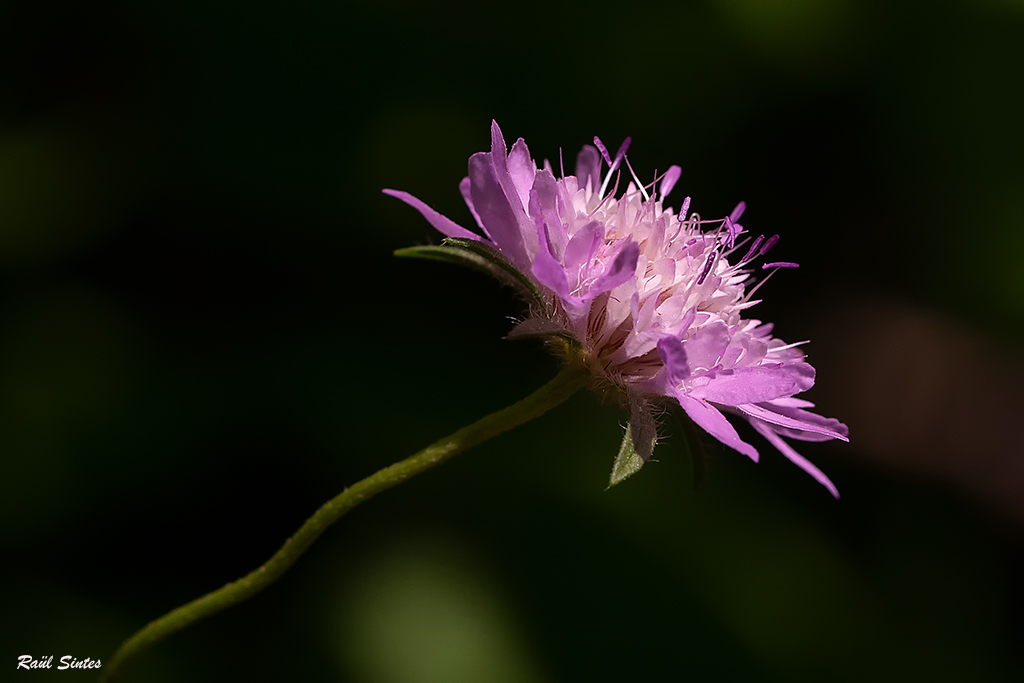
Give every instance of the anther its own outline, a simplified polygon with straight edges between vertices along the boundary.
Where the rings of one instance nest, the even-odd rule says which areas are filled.
[[[702,273],[698,279],[697,282],[698,285],[702,285],[712,268],[717,252],[713,251],[708,257],[704,266]]]
[[[741,264],[747,262],[757,256],[756,252],[764,240],[764,236],[762,235],[757,237],[751,245],[746,254],[740,261]]]
[[[761,256],[765,255],[779,240],[779,235],[777,234],[769,238],[764,244],[757,255]]]

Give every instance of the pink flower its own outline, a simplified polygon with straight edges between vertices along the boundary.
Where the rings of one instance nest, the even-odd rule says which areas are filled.
[[[758,450],[742,440],[723,412],[743,417],[777,449],[839,497],[835,486],[821,471],[795,451],[783,438],[813,441],[848,438],[846,425],[807,411],[813,404],[794,397],[813,386],[815,373],[796,344],[788,344],[771,336],[772,326],[742,315],[759,301],[751,298],[767,277],[749,289],[757,262],[778,242],[778,236],[742,240],[742,201],[727,218],[709,221],[689,212],[690,199],[686,197],[678,214],[662,204],[680,177],[681,168],[673,165],[649,187],[641,186],[627,160],[628,137],[613,159],[597,137],[577,155],[576,174],[556,178],[548,161],[539,169],[521,137],[508,154],[498,123],[491,123],[491,151],[474,154],[460,189],[483,235],[463,228],[406,192],[383,190],[417,209],[453,245],[519,279],[533,295],[531,314],[510,336],[558,335],[573,341],[594,373],[624,390],[630,406],[632,439],[642,463],[650,457],[656,440],[656,425],[650,409],[665,397],[679,404],[691,420],[719,441],[757,461]],[[616,197],[624,161],[634,181]],[[797,264],[772,261],[759,269],[791,268]]]

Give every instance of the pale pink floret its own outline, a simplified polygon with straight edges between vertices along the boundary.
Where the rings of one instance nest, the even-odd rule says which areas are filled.
[[[490,151],[473,155],[460,190],[484,236],[465,229],[405,192],[383,190],[417,209],[443,235],[491,244],[545,293],[547,310],[533,312],[544,319],[545,330],[559,330],[577,340],[594,370],[626,390],[635,421],[653,396],[674,399],[695,423],[724,444],[756,460],[759,452],[741,439],[722,412],[743,416],[777,449],[839,497],[835,487],[823,473],[792,449],[781,437],[812,441],[848,438],[844,424],[806,411],[812,404],[792,397],[812,387],[815,373],[798,348],[771,337],[771,326],[740,315],[759,301],[751,298],[762,282],[748,290],[754,263],[776,244],[778,236],[739,242],[744,229],[738,222],[746,206],[741,202],[727,218],[707,222],[689,211],[689,197],[677,214],[661,203],[680,178],[681,168],[674,166],[647,188],[631,181],[621,196],[615,197],[629,139],[612,159],[599,139],[578,154],[576,174],[556,178],[547,162],[538,168],[521,137],[508,153],[499,126],[492,122]],[[797,266],[787,261],[765,264],[773,270]],[[649,458],[654,439],[641,455]],[[609,169],[601,178],[602,159]]]

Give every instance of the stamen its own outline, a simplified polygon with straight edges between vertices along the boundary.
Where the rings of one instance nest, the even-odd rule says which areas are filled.
[[[612,163],[612,160],[608,152],[606,147],[600,139],[596,135],[594,138],[594,143],[597,148],[608,166],[611,167]]]
[[[742,215],[744,211],[746,206],[744,201],[740,201],[731,213],[729,217],[730,222],[734,223],[739,220]]]
[[[616,174],[616,179],[611,191],[606,195],[603,194],[603,186],[602,188],[601,201],[596,208],[587,215],[587,218],[592,218],[608,200],[613,198],[616,194],[619,181],[619,174]]]
[[[727,257],[745,245],[750,241],[751,237],[745,237],[734,245],[733,247],[723,252],[722,255],[723,257]],[[741,264],[742,266],[742,261],[739,261],[733,266],[738,268]]]
[[[764,236],[762,235],[756,238],[746,254],[740,261],[740,264],[746,263],[757,255],[756,253],[758,249],[761,245],[764,240]]]
[[[746,293],[742,301],[747,302],[762,285],[769,280],[771,276],[775,274],[778,270],[773,270],[762,280],[755,285],[750,291]]]
[[[626,137],[619,149],[614,160],[611,164],[608,172],[601,186],[600,195],[603,196],[613,172],[617,169],[623,158],[631,143],[631,137]]]
[[[566,177],[564,169],[564,165],[563,158],[562,149],[563,148],[559,147],[559,157],[561,176],[563,179]]]
[[[770,348],[767,353],[771,353],[779,351],[787,350],[793,348],[809,343],[810,340],[806,340],[797,342],[785,345],[780,347]]]
[[[635,172],[632,168],[627,158],[625,158],[626,164],[636,183],[645,200],[649,202],[650,198],[645,188],[637,176]]]
[[[715,258],[717,255],[717,251],[713,251],[708,257],[704,266],[702,273],[698,279],[697,282],[698,285],[702,285],[710,272],[712,268]]]
[[[624,157],[628,149],[631,144],[631,137],[627,136],[624,140],[616,154],[615,161],[616,167],[621,161]]]
[[[777,243],[779,239],[779,234],[774,235],[765,242],[758,254],[758,256],[763,256]]]
[[[742,226],[734,222],[731,217],[727,217],[722,225],[726,230],[726,234],[722,239],[722,243],[730,249],[730,250],[734,248],[736,239],[742,231]]]
[[[766,278],[759,283],[749,292],[743,297],[743,301],[749,301],[752,296],[770,279],[772,275],[779,271],[779,268],[797,268],[801,267],[797,263],[793,263],[789,261],[777,261],[773,263],[766,263],[760,268],[764,269],[769,268],[773,270],[764,276]],[[764,248],[760,252],[764,254]]]
[[[680,221],[685,221],[687,212],[688,212],[691,201],[691,199],[689,196],[684,199],[682,206],[680,208],[678,215]]]
[[[674,187],[681,176],[681,167],[672,164],[663,176],[660,189],[660,193],[663,200],[664,200]]]

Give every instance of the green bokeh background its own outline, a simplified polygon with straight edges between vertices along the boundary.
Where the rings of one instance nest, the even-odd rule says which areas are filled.
[[[748,230],[783,236],[775,254],[803,265],[773,279],[757,312],[790,342],[805,338],[820,381],[809,397],[851,426],[852,444],[806,444],[801,450],[830,474],[844,495],[839,502],[763,443],[760,465],[711,445],[710,479],[696,492],[679,430],[667,421],[656,462],[619,488],[604,490],[626,415],[614,404],[583,393],[551,413],[373,501],[341,520],[283,580],[255,599],[163,642],[131,671],[127,681],[357,681],[365,683],[611,681],[1015,681],[1024,673],[1024,450],[1016,439],[1024,314],[1024,3],[1014,0],[907,2],[816,0],[438,6],[407,2],[117,2],[74,5],[16,0],[0,4],[0,666],[10,672],[21,654],[108,658],[119,642],[151,619],[258,566],[318,506],[347,485],[537,388],[558,368],[540,345],[502,340],[522,308],[507,289],[447,265],[394,259],[393,249],[440,240],[416,213],[379,193],[384,186],[410,191],[462,224],[472,223],[456,189],[469,155],[487,148],[492,117],[539,158],[568,159],[597,133],[611,146],[632,135],[631,163],[644,178],[674,162],[684,167],[673,206],[687,193],[703,216],[724,216],[743,198]],[[94,679],[82,671],[17,671],[13,680]]]

